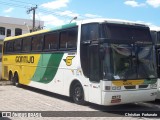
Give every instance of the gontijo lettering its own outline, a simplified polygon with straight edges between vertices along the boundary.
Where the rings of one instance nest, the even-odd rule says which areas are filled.
[[[34,56],[16,56],[15,61],[17,63],[34,63]]]

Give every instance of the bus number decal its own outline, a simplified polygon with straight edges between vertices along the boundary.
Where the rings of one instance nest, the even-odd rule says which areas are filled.
[[[67,66],[71,66],[72,64],[72,59],[76,56],[67,56],[66,59],[63,60],[65,61]]]
[[[34,56],[16,56],[15,61],[17,63],[34,63]]]

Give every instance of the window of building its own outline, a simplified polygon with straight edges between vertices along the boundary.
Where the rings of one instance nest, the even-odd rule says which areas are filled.
[[[0,27],[0,35],[5,35],[5,28],[4,27]]]
[[[18,39],[14,41],[14,51],[21,51],[21,47],[22,39]]]
[[[15,31],[15,36],[22,35],[22,29],[18,28],[16,28]]]
[[[72,28],[61,32],[60,35],[60,49],[76,49],[77,45],[77,38],[78,32],[78,28],[76,27],[77,28]]]
[[[31,37],[25,37],[27,38],[23,38],[22,49],[23,52],[29,52],[31,49]]]
[[[32,42],[32,51],[41,51],[43,47],[43,35],[37,35],[33,37]]]
[[[58,33],[55,32],[55,33],[46,34],[45,37],[44,49],[46,50],[50,50],[57,49],[58,45]]]
[[[6,37],[12,36],[11,35],[11,29],[7,29],[7,32]]]

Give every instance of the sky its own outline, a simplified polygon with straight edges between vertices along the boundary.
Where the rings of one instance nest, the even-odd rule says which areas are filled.
[[[56,26],[57,26],[68,23],[75,17],[77,17],[77,20],[88,19],[97,18],[101,18],[118,19],[144,23],[153,27],[160,27],[160,0],[0,0],[0,16],[11,17],[28,19],[32,19],[32,12],[29,14],[26,12],[29,8],[34,7],[37,5],[36,14],[36,20],[40,20],[45,22],[45,28],[50,28]]]

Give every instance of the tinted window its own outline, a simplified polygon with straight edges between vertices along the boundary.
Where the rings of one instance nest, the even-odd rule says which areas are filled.
[[[96,23],[91,24],[83,25],[82,28],[81,41],[95,40],[99,39],[98,38],[98,24]]]
[[[5,28],[4,27],[0,27],[0,35],[5,35]]]
[[[43,44],[43,36],[41,35],[37,35],[33,37],[32,42],[32,51],[38,51],[42,50]]]
[[[18,39],[14,41],[14,51],[21,51],[21,44],[22,40],[20,39]]]
[[[26,52],[30,51],[31,47],[31,37],[26,37],[28,38],[24,38],[23,41],[22,47],[22,51]]]
[[[46,34],[45,37],[45,42],[44,45],[45,43],[44,48],[46,50],[57,49],[58,45],[58,33],[52,33],[50,34]]]
[[[98,39],[98,24],[96,23],[92,23],[94,24],[88,24],[82,25],[81,36],[80,52],[80,54],[81,64],[84,76],[89,77],[89,63],[90,65],[89,58],[90,58],[89,55],[89,48],[88,44],[84,44],[85,41],[95,40]]]
[[[7,29],[7,34],[6,35],[7,37],[11,36],[11,29]]]
[[[113,43],[127,43],[144,42],[152,42],[150,32],[148,27],[139,27],[128,25],[111,24],[103,24],[102,27],[103,38],[108,38]]]
[[[157,44],[160,44],[160,32],[157,32]]]
[[[98,45],[94,45],[89,47],[90,54],[89,58],[90,60],[89,61],[90,65],[89,69],[90,67],[90,81],[92,81],[99,82],[100,80],[100,76],[99,78],[100,73],[100,69],[98,68],[100,68],[99,53],[99,49]]]
[[[72,28],[65,31],[62,31],[60,34],[60,48],[63,49],[76,49],[77,43],[77,39],[78,31],[77,26],[76,28]]]
[[[16,28],[15,31],[15,36],[22,35],[22,29],[18,28]]]
[[[7,52],[13,52],[13,41],[8,41],[6,42],[5,42],[4,46],[5,44],[4,48],[5,46],[4,51]]]

